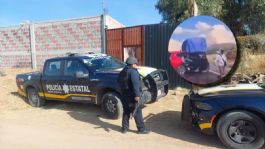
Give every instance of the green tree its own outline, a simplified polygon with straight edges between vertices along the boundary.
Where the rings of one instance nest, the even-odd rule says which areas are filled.
[[[188,12],[188,4],[187,0],[159,0],[156,5],[156,10],[157,8],[159,12],[162,16],[162,22],[173,23],[180,22],[191,16]]]
[[[227,25],[234,31],[236,35],[256,34],[259,33],[264,32],[265,28],[265,1],[263,0],[224,0],[224,2],[222,14],[222,18]]]
[[[213,16],[217,18],[221,19],[222,12],[223,10],[224,0],[196,0],[197,6],[198,4],[199,14],[202,15],[208,15]]]
[[[223,21],[231,28],[233,32],[237,35],[255,34],[263,32],[264,34],[265,26],[265,0],[196,0],[198,7],[200,15],[209,15],[218,18]],[[155,6],[156,8],[162,16],[163,20],[161,21],[171,23],[176,22],[180,22],[187,18],[191,16],[189,9],[189,6],[193,0],[159,0]]]

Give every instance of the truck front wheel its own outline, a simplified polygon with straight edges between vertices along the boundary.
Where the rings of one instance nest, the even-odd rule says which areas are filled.
[[[103,111],[107,116],[109,118],[114,119],[118,119],[122,116],[123,112],[123,107],[122,105],[120,96],[116,93],[112,92],[107,92],[109,93],[104,94],[102,98],[102,101],[101,106]]]
[[[35,91],[37,90],[33,88],[29,88],[28,90],[27,88],[27,96],[28,102],[31,106],[36,107],[40,107],[44,105],[45,104],[45,100],[40,98],[37,91]]]

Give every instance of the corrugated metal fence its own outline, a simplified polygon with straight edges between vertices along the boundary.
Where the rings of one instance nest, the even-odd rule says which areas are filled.
[[[145,45],[144,56],[145,54],[144,60],[144,64],[147,66],[155,67],[157,68],[161,68],[167,70],[169,77],[169,88],[173,89],[177,87],[180,87],[191,88],[191,84],[186,81],[179,76],[176,72],[170,65],[168,49],[168,45],[170,37],[177,25],[175,24],[156,24],[152,25],[145,25],[144,28],[144,37]]]
[[[169,77],[169,89],[173,89],[177,87],[181,87],[190,88],[191,84],[182,79],[173,69],[170,65],[169,58],[168,49],[168,45],[170,37],[172,33],[177,25],[175,24],[155,24],[153,25],[148,25],[131,27],[114,29],[106,30],[106,40],[107,54],[111,55],[121,60],[125,60],[128,55],[126,51],[130,51],[130,49],[134,51],[132,55],[136,57],[141,65],[152,66],[150,67],[161,68],[167,70]]]

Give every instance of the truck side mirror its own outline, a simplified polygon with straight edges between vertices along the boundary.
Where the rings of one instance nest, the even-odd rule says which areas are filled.
[[[88,78],[89,76],[89,74],[87,73],[85,73],[81,71],[78,71],[75,73],[75,77],[81,79]]]

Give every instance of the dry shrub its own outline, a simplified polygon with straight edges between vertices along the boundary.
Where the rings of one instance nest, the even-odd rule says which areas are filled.
[[[236,73],[249,74],[255,74],[259,72],[261,73],[265,73],[265,53],[263,54],[255,54],[257,55],[243,53],[242,55],[241,53],[240,63],[239,61],[239,66],[236,71]]]
[[[237,38],[240,46],[240,52],[239,65],[236,71],[236,73],[247,74],[255,74],[259,72],[261,73],[265,73],[265,35],[263,34],[258,34],[260,35],[245,36],[239,37]]]

